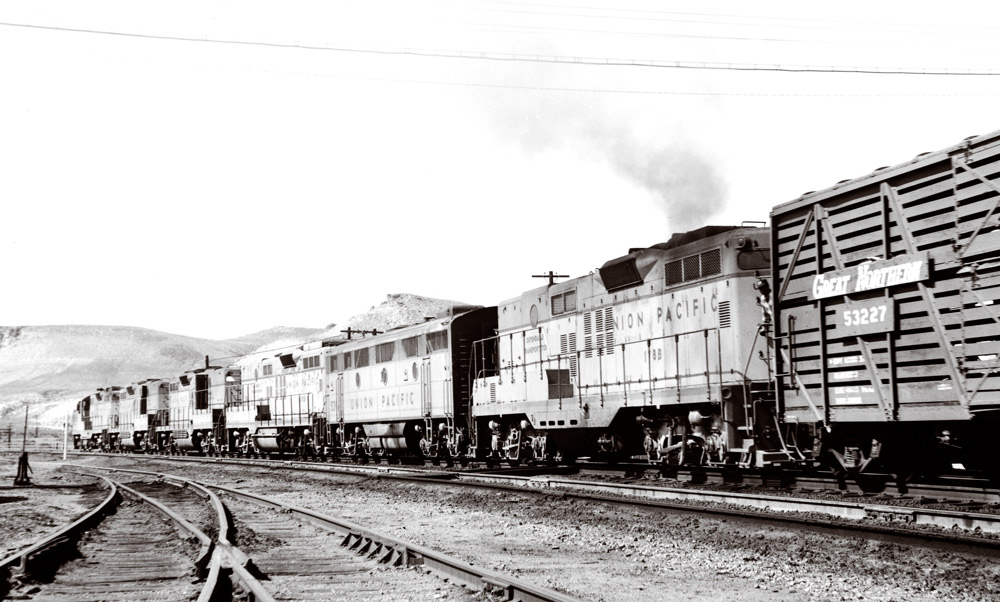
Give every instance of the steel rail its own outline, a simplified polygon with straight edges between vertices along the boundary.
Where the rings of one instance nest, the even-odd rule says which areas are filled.
[[[659,488],[639,485],[607,484],[543,477],[520,477],[480,475],[459,475],[456,480],[478,486],[493,484],[505,489],[520,491],[540,490],[540,492],[581,499],[633,504],[746,517],[750,511],[755,518],[812,524],[819,524],[815,517],[805,517],[794,513],[825,514],[839,520],[823,525],[843,529],[850,529],[901,536],[923,538],[982,547],[1000,549],[1000,540],[950,533],[946,535],[893,527],[892,523],[934,526],[949,530],[958,528],[986,533],[1000,533],[1000,515],[959,512],[924,508],[857,503],[699,490]],[[694,506],[688,502],[717,504],[717,506]],[[726,505],[748,508],[744,511],[733,510]]]
[[[198,599],[199,602],[207,602],[215,597],[217,591],[223,583],[220,579],[220,563],[215,552],[215,545],[210,537],[170,508],[158,501],[150,497],[120,483],[107,479],[101,475],[94,475],[89,473],[81,472],[80,474],[101,478],[113,483],[122,491],[127,493],[144,503],[152,506],[169,518],[175,525],[201,543],[199,555],[195,562],[197,577],[206,579]]]
[[[251,571],[252,561],[248,555],[232,543],[231,538],[234,531],[234,525],[226,511],[225,506],[217,494],[199,482],[185,479],[184,483],[207,496],[216,511],[219,523],[218,544],[216,548],[219,568],[229,568],[245,590],[251,593],[255,602],[275,602],[275,598]],[[210,598],[199,598],[199,602],[209,602]]]
[[[403,467],[373,466],[337,466],[306,462],[279,461],[284,465],[297,469],[335,474],[372,475],[381,478],[425,482],[446,479],[453,483],[472,486],[503,488],[519,491],[535,491],[619,503],[640,503],[666,508],[745,516],[746,512],[709,507],[696,507],[690,502],[740,506],[756,510],[754,518],[814,523],[814,519],[795,518],[794,513],[820,513],[845,521],[830,526],[961,543],[979,546],[1000,548],[1000,540],[953,534],[945,536],[929,532],[893,528],[890,524],[926,525],[949,529],[962,529],[987,533],[1000,533],[1000,515],[996,515],[884,504],[860,503],[744,493],[655,487],[641,485],[596,483],[544,476],[519,476],[416,470]],[[211,463],[259,466],[273,466],[277,461],[210,459]]]
[[[103,470],[149,476],[177,483],[186,483],[208,490],[215,489],[245,500],[296,514],[314,525],[344,535],[343,545],[370,557],[377,557],[380,562],[406,566],[420,566],[472,587],[495,593],[503,593],[507,600],[529,602],[578,602],[578,599],[562,593],[526,583],[518,579],[470,565],[442,553],[371,530],[346,520],[326,515],[256,494],[219,485],[207,484],[177,476],[154,472],[114,467],[87,467]],[[244,553],[228,543],[229,528],[221,525],[229,523],[220,500],[216,506],[224,523],[220,521],[220,547],[233,552],[232,567],[242,580],[244,575],[257,582],[247,568],[249,560]],[[259,593],[254,588],[253,592],[262,601],[274,600],[265,590]]]
[[[253,493],[208,483],[208,487],[245,500],[295,514],[313,524],[344,536],[343,545],[371,557],[378,557],[380,561],[405,566],[420,566],[474,588],[485,589],[492,593],[503,593],[507,600],[530,602],[577,602],[577,598],[556,591],[526,583],[518,579],[465,563],[440,552],[362,527],[347,520],[330,516]]]
[[[152,460],[266,467],[281,465],[317,472],[366,474],[370,473],[433,476],[451,478],[458,474],[496,474],[490,469],[471,468],[459,471],[447,471],[420,465],[411,466],[374,463],[354,464],[318,460],[314,461],[295,459],[259,459],[218,456],[123,455],[100,452],[73,452],[76,456],[126,457],[141,460]],[[846,495],[878,493],[850,481],[846,482],[847,490],[842,490],[835,478],[801,473],[797,471],[772,474],[750,471],[741,473],[739,482],[728,481],[719,471],[678,467],[671,467],[676,480],[683,481],[686,476],[693,485],[702,484],[695,477],[695,470],[709,483],[737,485],[757,485],[766,486],[766,482],[782,481],[781,489],[800,487],[804,489],[839,489]],[[1000,489],[987,487],[984,479],[955,476],[940,477],[940,481],[955,481],[954,485],[937,482],[911,483],[904,490],[893,482],[889,474],[866,474],[861,476],[885,479],[883,494],[918,497],[935,497],[957,501],[990,504],[1000,504]],[[520,474],[536,476],[578,473],[583,474],[621,473],[634,475],[646,472],[663,472],[663,467],[657,464],[620,462],[612,464],[581,462],[573,467],[559,466],[532,465],[498,469],[505,474]]]
[[[119,489],[144,503],[152,506],[166,516],[182,531],[187,533],[190,537],[199,541],[201,545],[200,552],[195,564],[199,578],[204,577],[209,558],[213,547],[213,543],[211,538],[175,511],[157,500],[121,483],[115,482]]]
[[[191,530],[203,545],[199,560],[199,573],[206,574],[206,584],[198,598],[198,602],[208,602],[216,598],[217,591],[223,584],[220,577],[225,569],[229,569],[245,589],[252,594],[254,600],[258,602],[276,602],[272,595],[250,570],[252,563],[248,555],[230,542],[234,527],[219,496],[196,481],[172,475],[147,471],[109,467],[97,467],[89,466],[88,469],[135,474],[153,477],[181,487],[189,487],[202,497],[208,499],[216,512],[219,526],[219,531],[215,541],[169,509],[158,502],[124,486],[119,484],[122,489],[126,490],[159,508],[173,520],[187,530]]]
[[[87,475],[101,479],[106,483],[109,489],[109,494],[105,499],[77,520],[40,539],[35,543],[5,558],[0,561],[0,570],[4,570],[17,564],[21,573],[28,574],[34,561],[53,552],[77,539],[82,533],[96,525],[116,507],[121,500],[121,494],[117,485],[112,481],[100,475]]]

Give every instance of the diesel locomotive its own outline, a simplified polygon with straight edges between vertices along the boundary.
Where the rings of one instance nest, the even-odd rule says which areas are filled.
[[[852,179],[773,207],[770,226],[708,226],[671,236],[667,242],[633,249],[585,275],[542,285],[491,307],[459,306],[416,325],[247,356],[228,366],[206,366],[177,377],[100,390],[78,402],[75,439],[80,447],[243,453],[307,453],[364,458],[415,457],[564,462],[581,458],[638,459],[669,465],[785,466],[822,463],[840,474],[886,469],[901,475],[972,467],[997,476],[1000,458],[991,440],[1000,412],[1000,131]]]

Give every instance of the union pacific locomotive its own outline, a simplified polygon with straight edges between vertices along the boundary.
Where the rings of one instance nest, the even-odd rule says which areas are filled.
[[[81,447],[235,453],[289,453],[366,458],[428,457],[506,461],[572,461],[579,458],[642,459],[661,464],[771,466],[823,463],[839,473],[870,471],[877,466],[901,475],[970,466],[996,475],[1000,457],[990,441],[1000,409],[1000,131],[803,196],[771,210],[771,227],[709,226],[671,236],[668,242],[630,250],[587,275],[544,285],[487,308],[460,306],[425,322],[359,338],[333,339],[243,358],[234,366],[207,366],[173,378],[96,391],[78,404],[75,439]]]

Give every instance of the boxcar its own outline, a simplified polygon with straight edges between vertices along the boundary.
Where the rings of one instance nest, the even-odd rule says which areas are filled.
[[[994,440],[1000,408],[1000,215],[1000,132],[972,138],[939,152],[921,154],[906,163],[872,173],[775,207],[772,212],[774,353],[778,376],[777,402],[787,426],[806,425],[817,437],[816,451],[838,471],[862,471],[876,461],[898,472],[935,466],[1000,464]]]

